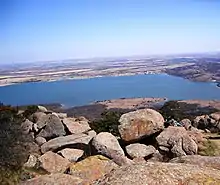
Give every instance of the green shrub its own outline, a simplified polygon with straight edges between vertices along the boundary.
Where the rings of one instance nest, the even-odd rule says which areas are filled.
[[[29,118],[29,115],[30,117],[33,113],[37,112],[38,108],[38,106],[32,105],[30,107],[29,105],[23,113],[23,115],[25,118]]]
[[[121,113],[114,111],[106,111],[102,113],[102,118],[98,120],[96,120],[90,123],[90,127],[98,133],[103,132],[109,132],[116,136],[119,136],[118,127],[119,123],[118,121],[121,115]]]
[[[183,102],[175,101],[169,101],[165,103],[159,111],[163,116],[166,120],[174,119],[178,121],[180,121],[183,119],[187,118],[191,120],[192,120],[197,116],[205,114],[210,114],[214,112],[217,112],[217,110],[211,107],[201,107],[197,104],[192,104]]]
[[[15,108],[1,104],[0,107],[0,184],[14,184],[18,181],[20,172],[23,165],[27,159],[29,154],[28,148],[27,147],[27,143],[33,142],[31,136],[27,135],[23,136],[21,129],[21,124],[25,119],[22,115],[18,115],[18,110]]]

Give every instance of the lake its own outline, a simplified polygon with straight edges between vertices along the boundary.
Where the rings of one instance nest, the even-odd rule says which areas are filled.
[[[74,80],[68,80],[52,82],[47,82],[27,83],[11,85],[11,86],[0,87],[0,101],[5,104],[18,105],[37,104],[60,103],[66,106],[76,106],[85,105],[95,101],[119,98],[146,97],[164,97],[175,100],[186,99],[204,99],[202,100],[216,99],[220,100],[220,89],[214,83],[198,82],[192,82],[185,79],[164,74],[153,74],[151,75],[139,75],[131,76],[109,77]]]

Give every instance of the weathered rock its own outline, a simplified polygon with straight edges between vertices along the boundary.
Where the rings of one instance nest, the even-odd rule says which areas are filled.
[[[61,119],[67,118],[67,113],[57,113],[53,112],[52,114],[56,116]]]
[[[135,162],[133,161],[124,155],[119,154],[119,153],[114,150],[112,150],[111,153],[112,157],[112,161],[114,161],[117,165],[121,166],[126,165],[131,165]]]
[[[210,119],[208,115],[203,115],[201,116],[197,116],[193,121],[193,126],[199,129],[203,129],[203,131],[206,127],[207,129],[209,125],[209,119]]]
[[[47,123],[50,115],[45,115],[47,114],[40,112],[42,113],[36,113],[38,117],[36,119],[34,115],[33,114],[33,119],[36,120],[36,124],[38,129],[41,129],[46,126]]]
[[[148,162],[144,159],[146,158],[140,157],[136,157],[138,158],[134,158],[132,161],[135,163],[139,163],[142,164]]]
[[[169,163],[151,162],[141,164],[140,163],[132,165],[124,166],[118,168],[105,175],[105,177],[100,180],[93,183],[93,185],[123,185],[121,184],[128,185],[147,185],[145,184],[154,185],[169,185],[204,184],[220,184],[220,178],[219,171],[215,169],[205,168],[199,167],[194,165],[184,164]]]
[[[157,162],[163,162],[164,161],[164,157],[166,157],[161,154],[160,153],[157,149],[156,151],[151,158],[146,161]]]
[[[84,183],[86,184],[90,184],[94,181],[101,178],[102,177],[113,169],[117,167],[117,165],[106,157],[99,155],[95,155],[97,156],[91,156],[85,159],[70,166],[70,174],[74,176],[74,177],[78,177],[84,180],[83,184]]]
[[[30,134],[28,133],[32,131],[33,123],[34,122],[32,122],[27,119],[26,118],[25,123],[24,121],[21,125],[21,127],[23,134]]]
[[[78,149],[66,148],[58,152],[60,154],[65,158],[69,160],[70,162],[74,162],[78,161],[79,158],[83,156],[84,152],[85,151]]]
[[[34,124],[35,123],[36,123],[44,117],[46,117],[46,114],[43,112],[35,112],[32,116]]]
[[[188,164],[197,165],[201,167],[209,167],[214,168],[220,170],[220,156],[216,157],[212,156],[207,156],[193,155],[189,155],[187,156],[183,156],[175,158],[174,158],[168,162],[177,163],[184,163]]]
[[[190,120],[188,119],[184,119],[180,121],[180,124],[187,130],[191,130],[192,125]]]
[[[137,143],[133,144],[131,144],[127,146],[126,145],[126,150],[128,154],[131,158],[139,158],[143,157],[143,158],[151,155],[155,153],[156,151],[156,149],[151,145],[148,146],[143,144]]]
[[[92,144],[99,153],[106,156],[110,158],[113,158],[115,155],[116,152],[119,156],[120,155],[124,156],[124,152],[115,136],[110,133],[106,132],[101,132],[93,138]]]
[[[75,135],[63,136],[52,139],[45,143],[41,146],[41,152],[44,153],[48,151],[52,151],[56,150],[60,148],[62,148],[69,145],[82,144],[88,145],[91,140],[93,137],[90,136],[86,134],[73,134]]]
[[[122,115],[119,120],[120,123],[119,127],[118,125],[120,135],[123,140],[128,142],[131,141],[135,141],[151,135],[164,129],[164,119],[162,115],[156,111],[151,109],[143,109],[127,113]]]
[[[33,128],[32,128],[35,133],[37,133],[39,131],[38,127],[36,123],[34,123],[33,126]]]
[[[39,158],[40,163],[40,167],[47,171],[47,172],[52,173],[63,173],[68,167],[70,163],[67,159],[64,158],[57,154],[50,151],[46,153],[40,157]]]
[[[187,134],[198,144],[203,143],[205,140],[206,142],[206,136],[204,135],[204,131],[200,132],[202,131],[197,129],[197,130],[190,129],[192,130],[188,131],[187,130]]]
[[[180,127],[176,127],[170,126],[167,128],[156,137],[156,139],[158,143],[160,149],[162,150],[165,148],[170,148],[170,150],[174,155],[175,156],[190,155],[197,154],[198,147],[195,141],[190,136],[185,129],[186,128]]]
[[[90,127],[88,123],[89,122],[83,121],[75,121],[75,118],[64,118],[63,120],[63,124],[66,125],[66,126],[70,133],[75,134],[84,133],[92,129]]]
[[[30,154],[32,155],[29,155],[28,161],[23,165],[25,168],[33,168],[37,165],[38,159],[36,155]]]
[[[220,119],[219,121],[220,113],[218,112],[210,114],[210,116],[206,115],[198,116],[194,119],[194,121],[193,125],[198,128],[203,130],[207,129],[211,131],[212,132],[219,132],[220,130]]]
[[[40,106],[39,104],[38,109],[40,112],[47,112],[47,110],[44,106]]]
[[[47,139],[56,138],[54,137],[64,136],[66,134],[64,128],[63,124],[62,123],[59,118],[54,115],[49,115],[47,121],[46,119],[46,124],[45,128],[41,130],[39,134],[37,136],[43,137]]]
[[[35,140],[36,143],[40,146],[45,143],[47,142],[45,138],[41,137],[36,137]]]
[[[92,138],[96,136],[98,134],[93,130],[91,130],[86,133],[86,134],[92,137]]]
[[[216,121],[220,121],[220,112],[216,112],[211,114],[210,113],[210,118],[214,119]]]
[[[82,183],[83,181],[83,180],[77,177],[72,176],[70,175],[58,173],[54,174],[46,175],[44,175],[37,177],[34,178],[26,181],[25,182],[21,182],[20,185],[78,185]]]
[[[82,121],[89,122],[89,120],[82,116],[78,117],[77,117],[75,121]]]

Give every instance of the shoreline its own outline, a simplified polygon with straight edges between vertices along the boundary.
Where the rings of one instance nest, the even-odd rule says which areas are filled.
[[[213,81],[196,81],[192,79],[190,79],[183,77],[175,75],[170,74],[165,72],[155,73],[151,72],[153,73],[129,73],[114,75],[104,75],[90,76],[72,77],[66,77],[50,79],[46,79],[42,80],[43,79],[28,80],[19,82],[15,82],[1,83],[1,79],[0,82],[0,87],[2,87],[14,85],[30,83],[48,82],[56,82],[68,80],[74,80],[91,79],[95,78],[112,77],[128,76],[145,75],[150,75],[163,74],[175,77],[177,77],[188,80],[192,82],[196,82],[213,83],[217,83]],[[220,88],[220,82],[219,84],[218,81],[216,86]]]
[[[69,80],[74,80],[91,79],[95,78],[112,77],[129,76],[142,75],[146,75],[161,74],[165,74],[170,75],[166,73],[124,73],[126,74],[110,75],[105,75],[89,76],[73,77],[66,77],[50,79],[40,80],[42,79],[30,80],[25,81],[17,82],[1,83],[1,79],[0,82],[0,87],[8,86],[12,85],[21,84],[30,83],[47,82],[55,82]]]

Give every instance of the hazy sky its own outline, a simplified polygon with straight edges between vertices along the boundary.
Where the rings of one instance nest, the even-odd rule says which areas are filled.
[[[146,54],[158,54],[177,53],[194,52],[215,51],[220,49],[220,0],[0,0],[0,63],[39,61],[74,58],[82,57],[81,58],[105,56],[116,56]]]

